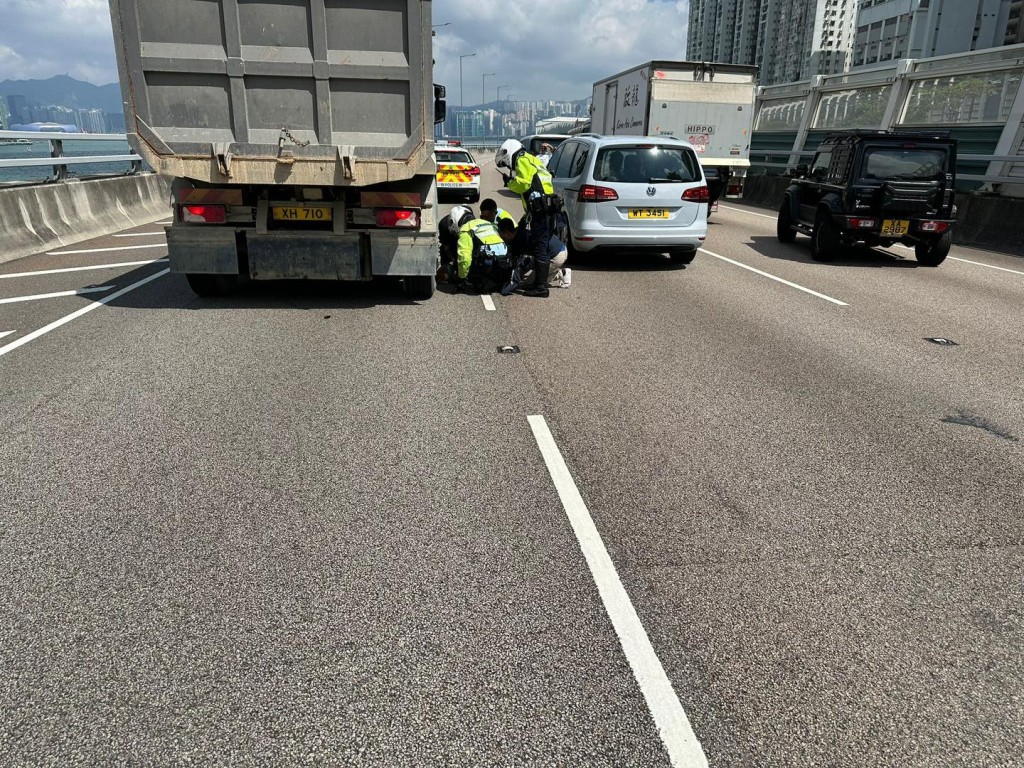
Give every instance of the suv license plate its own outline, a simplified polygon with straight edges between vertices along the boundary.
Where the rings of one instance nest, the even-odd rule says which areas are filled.
[[[909,231],[909,220],[895,220],[887,219],[883,221],[880,234],[883,236],[899,236],[906,235]]]
[[[669,213],[667,209],[650,209],[642,208],[640,209],[629,209],[628,216],[629,219],[665,219],[669,218]]]
[[[274,220],[297,221],[332,221],[332,212],[331,208],[323,207],[272,206],[272,216]]]

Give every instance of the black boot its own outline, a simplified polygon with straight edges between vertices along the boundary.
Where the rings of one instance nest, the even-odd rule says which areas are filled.
[[[524,292],[524,295],[538,297],[549,297],[549,275],[550,267],[549,263],[536,263],[534,269],[536,277],[534,286],[529,290]]]

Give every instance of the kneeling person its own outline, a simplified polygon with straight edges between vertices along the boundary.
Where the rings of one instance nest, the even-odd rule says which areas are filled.
[[[511,272],[511,266],[507,246],[494,224],[483,219],[472,219],[459,228],[458,247],[458,277],[462,285],[468,285],[480,292],[491,292],[499,289],[508,279]]]
[[[527,295],[548,296],[547,286],[535,286],[536,278],[529,235],[523,226],[516,227],[512,220],[498,220],[498,229],[504,241],[508,244],[513,263],[516,267],[516,273],[513,277],[513,285],[509,292],[519,287],[525,288]],[[551,235],[542,249],[541,258],[552,276],[549,286],[569,288],[571,283],[571,269],[564,266],[567,260],[568,254],[566,245],[556,236]]]

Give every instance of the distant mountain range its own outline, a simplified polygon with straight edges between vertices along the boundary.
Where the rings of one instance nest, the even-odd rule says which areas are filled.
[[[63,74],[43,80],[8,80],[0,81],[0,96],[17,95],[24,96],[28,104],[63,106],[78,109],[97,109],[111,113],[120,113],[123,109],[119,83],[97,86]]]

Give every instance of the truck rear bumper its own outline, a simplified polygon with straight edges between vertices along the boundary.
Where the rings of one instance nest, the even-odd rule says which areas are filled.
[[[339,235],[325,232],[279,232],[259,234],[251,230],[238,230],[226,227],[172,227],[167,230],[168,251],[171,271],[176,273],[235,275],[245,273],[253,280],[369,280],[376,276],[408,277],[435,275],[438,264],[438,250],[435,238],[427,234],[401,235],[363,232]]]

